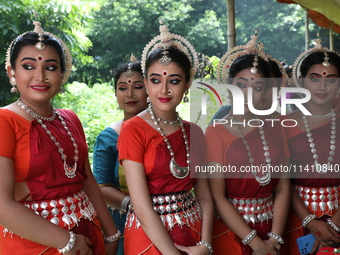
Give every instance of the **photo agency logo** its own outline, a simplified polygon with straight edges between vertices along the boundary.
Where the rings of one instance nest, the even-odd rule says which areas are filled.
[[[232,119],[213,119],[212,123],[213,126],[221,124],[240,125],[254,127],[263,126],[265,121],[271,123],[272,127],[276,123],[280,122],[283,127],[294,127],[297,125],[297,121],[293,119],[260,118],[263,116],[269,116],[278,110],[278,104],[280,101],[280,114],[284,116],[287,115],[287,105],[294,105],[305,115],[311,115],[311,113],[305,108],[303,104],[309,101],[311,97],[311,94],[309,90],[303,88],[291,87],[281,87],[280,100],[277,100],[278,96],[278,89],[275,87],[272,88],[272,104],[270,108],[265,110],[255,109],[253,105],[253,88],[249,87],[247,89],[247,99],[242,91],[242,90],[234,85],[226,84],[220,84],[214,85],[215,89],[208,85],[203,83],[199,83],[209,88],[221,102],[221,99],[216,89],[220,88],[229,91],[232,101],[232,106],[231,113],[234,115],[244,115],[246,106],[250,112],[259,118],[241,121],[236,121]],[[201,97],[201,111],[202,115],[206,115],[207,113],[208,96],[204,93]],[[287,94],[297,93],[305,95],[301,98],[289,98]]]

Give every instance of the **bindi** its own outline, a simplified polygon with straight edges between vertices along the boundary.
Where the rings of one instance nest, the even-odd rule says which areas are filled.
[[[255,79],[254,75],[253,77],[252,75],[250,78],[251,81],[254,81]]]
[[[44,57],[40,54],[35,58],[40,62],[42,62],[44,59]]]
[[[325,70],[323,70],[322,73],[323,76],[327,76],[327,71]]]
[[[130,80],[129,78],[127,81],[128,84],[131,84],[132,82],[131,78]]]
[[[164,76],[168,75],[168,71],[167,70],[163,70],[165,71],[162,71],[162,75]]]

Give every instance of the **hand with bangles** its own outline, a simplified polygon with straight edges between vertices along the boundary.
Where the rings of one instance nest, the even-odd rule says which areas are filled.
[[[277,241],[271,240],[271,238],[268,240],[262,240],[258,237],[257,237],[248,244],[250,245],[253,250],[253,255],[280,255],[280,252],[281,246]]]
[[[314,219],[307,226],[307,227],[315,237],[316,239],[315,244],[314,242],[313,248],[311,254],[315,254],[317,250],[318,250],[323,247],[333,247],[333,245],[340,242],[340,239],[337,232],[328,224],[325,222],[320,220]]]
[[[76,236],[75,242],[73,248],[68,253],[64,253],[62,254],[73,255],[93,255],[93,252],[89,246],[90,246],[92,245],[92,241],[88,238],[83,235],[78,234],[74,235]],[[69,244],[68,242],[67,246]]]
[[[203,245],[190,246],[186,246],[180,245],[175,243],[175,245],[180,251],[184,252],[189,255],[208,255],[212,254],[212,252],[207,246]]]

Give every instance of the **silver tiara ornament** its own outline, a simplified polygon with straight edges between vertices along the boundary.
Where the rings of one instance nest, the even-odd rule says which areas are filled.
[[[38,34],[38,41],[35,45],[35,48],[39,50],[43,50],[47,47],[46,46],[43,42],[44,41],[43,34],[48,35],[56,39],[62,46],[63,53],[64,57],[65,67],[65,71],[63,74],[62,82],[64,85],[67,81],[71,73],[72,65],[72,59],[71,54],[67,46],[64,42],[64,41],[55,35],[51,33],[47,32],[44,31],[41,26],[41,22],[36,21],[32,23],[36,26],[35,27],[33,31],[29,31],[19,35],[11,42],[8,48],[6,53],[6,57],[5,68],[11,67],[10,59],[13,46],[15,47],[15,43],[19,40],[18,39],[30,32],[34,32]]]
[[[196,52],[194,48],[188,40],[181,36],[176,34],[170,33],[168,30],[168,26],[163,24],[163,23],[160,19],[160,34],[152,39],[145,47],[143,51],[141,63],[143,74],[145,74],[146,68],[146,60],[150,53],[159,48],[162,48],[162,56],[159,60],[160,63],[165,66],[170,64],[172,60],[168,55],[169,54],[168,49],[172,47],[176,48],[180,50],[185,53],[191,63],[190,78],[194,78],[198,65],[198,57]]]
[[[137,61],[137,60],[133,53],[131,53],[130,62],[128,65],[127,70],[125,73],[126,78],[127,77],[129,77],[133,76],[134,72],[132,70],[132,64]]]
[[[315,52],[323,52],[324,54],[324,60],[321,64],[325,67],[327,67],[330,65],[329,61],[329,57],[328,53],[332,52],[338,55],[339,55],[337,52],[333,51],[328,48],[322,46],[320,37],[315,40],[315,46],[303,52],[299,55],[295,61],[293,66],[292,75],[294,82],[297,87],[301,87],[300,81],[301,73],[300,68],[301,70],[301,65],[305,58],[309,56],[311,54]]]
[[[248,44],[244,45],[237,46],[227,51],[221,58],[217,68],[217,82],[220,84],[227,84],[229,79],[229,71],[231,66],[235,60],[239,57],[243,55],[247,55],[254,54],[253,67],[249,71],[254,74],[258,72],[257,68],[258,64],[258,59],[259,57],[268,62],[268,56],[264,53],[263,48],[264,48],[263,44],[258,42],[258,37],[256,34],[251,36],[251,40],[246,43]]]

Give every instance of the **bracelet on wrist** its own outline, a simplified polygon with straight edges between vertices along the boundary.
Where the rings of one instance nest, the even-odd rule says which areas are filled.
[[[311,215],[307,215],[302,221],[302,223],[303,227],[304,227],[306,228],[309,223],[314,219],[318,217],[317,216],[313,214],[309,214]]]
[[[125,196],[121,202],[121,211],[126,212],[127,212],[129,208],[128,207],[129,204],[131,200],[130,196]]]
[[[279,235],[273,232],[270,232],[266,235],[270,238],[272,238],[276,240],[279,244],[283,245],[284,243],[283,238]]]
[[[68,233],[70,234],[70,238],[68,242],[65,247],[64,247],[60,249],[58,249],[58,252],[63,254],[66,253],[70,252],[74,246],[76,241],[76,235],[71,231]]]
[[[204,245],[209,251],[209,255],[211,255],[213,253],[213,249],[211,245],[211,244],[206,241],[201,241],[195,244],[198,245]]]
[[[327,222],[336,232],[340,232],[340,227],[337,226],[331,219],[332,218],[328,218],[327,221]]]
[[[107,237],[107,236],[104,237],[104,241],[108,243],[111,243],[118,240],[121,235],[121,232],[118,230],[119,231],[115,234]]]
[[[257,235],[257,231],[256,230],[252,230],[242,241],[243,244],[246,245],[250,243],[255,237]]]

